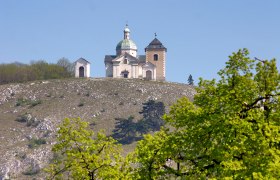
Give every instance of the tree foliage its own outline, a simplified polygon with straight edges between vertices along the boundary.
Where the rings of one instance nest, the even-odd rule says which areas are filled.
[[[124,169],[124,167],[130,167],[127,165],[125,166],[125,162],[120,155],[121,151],[121,148],[112,137],[107,137],[101,130],[94,138],[94,134],[92,130],[88,129],[88,123],[80,120],[79,118],[75,119],[70,119],[66,118],[63,122],[59,129],[57,139],[57,143],[53,146],[53,151],[56,155],[54,161],[47,170],[50,179],[58,178],[83,179],[128,179],[126,175],[129,172]]]
[[[188,85],[194,85],[194,81],[192,75],[190,74],[188,78]]]
[[[17,63],[5,64],[1,64],[0,67],[0,84],[13,83],[30,81],[37,80],[55,79],[73,77],[73,72],[66,68],[60,65],[46,63],[44,60],[38,60],[40,61],[35,61],[30,64],[31,65]]]
[[[143,114],[143,118],[142,123],[146,124],[148,130],[156,131],[160,130],[160,127],[164,125],[164,120],[163,122],[162,117],[165,113],[165,107],[163,103],[164,102],[157,102],[153,100],[150,100],[145,103],[143,103],[143,110],[140,112],[138,113]]]
[[[71,76],[74,76],[75,74],[75,67],[74,63],[71,63],[68,59],[63,57],[64,58],[59,59],[57,63],[57,65],[62,67],[69,73],[70,73]]]
[[[133,116],[131,116],[127,118],[116,118],[116,125],[112,135],[116,140],[122,144],[129,144],[135,141],[137,141],[143,138],[143,135],[147,133],[152,131],[156,131],[160,130],[160,127],[164,125],[164,122],[162,118],[165,112],[165,107],[163,103],[164,102],[157,102],[153,100],[150,100],[144,103],[143,104],[143,108],[139,113],[143,115],[143,118],[137,121],[135,121]]]
[[[171,107],[169,114],[163,117],[169,126],[173,127],[172,130],[161,131],[153,136],[147,135],[144,140],[139,143],[136,150],[137,161],[140,165],[136,172],[139,176],[145,179],[157,179],[166,178],[172,176],[191,179],[280,179],[280,137],[279,133],[280,129],[280,76],[276,66],[276,60],[257,61],[249,58],[247,49],[242,49],[230,56],[225,68],[219,71],[220,81],[200,79],[194,102],[190,102],[187,98],[183,98]]]
[[[137,130],[137,123],[133,121],[134,117],[132,116],[127,117],[129,118],[116,118],[116,125],[114,130],[113,131],[112,137],[118,141],[119,143],[124,144],[129,144],[133,142],[138,139]]]

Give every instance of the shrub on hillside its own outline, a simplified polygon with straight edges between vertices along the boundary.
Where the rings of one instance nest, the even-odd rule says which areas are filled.
[[[32,138],[29,142],[28,147],[32,149],[37,147],[43,144],[46,144],[46,140],[42,138],[36,139],[37,138]]]

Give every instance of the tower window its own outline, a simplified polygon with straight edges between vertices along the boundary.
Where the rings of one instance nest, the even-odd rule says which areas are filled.
[[[154,61],[158,61],[158,54],[154,54]]]
[[[126,64],[127,64],[127,59],[124,59],[123,63]]]

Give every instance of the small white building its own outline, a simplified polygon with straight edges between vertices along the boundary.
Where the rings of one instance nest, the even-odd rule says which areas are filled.
[[[88,77],[86,78],[90,77],[90,62],[84,59],[85,58],[80,58],[76,61],[75,62],[75,77],[79,78],[80,77]]]

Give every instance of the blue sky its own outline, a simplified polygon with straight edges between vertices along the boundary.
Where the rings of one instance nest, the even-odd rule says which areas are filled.
[[[217,78],[217,70],[223,68],[231,53],[241,48],[249,48],[250,56],[265,59],[276,58],[278,63],[280,58],[280,0],[274,0],[165,0],[158,1],[146,0],[137,1],[125,0],[78,0],[24,0],[0,0],[0,63],[8,63],[16,61],[28,63],[32,60],[42,59],[53,64],[63,56],[73,62],[82,56],[92,63],[91,77],[105,77],[104,56],[108,54],[115,54],[115,48],[117,44],[123,37],[123,30],[127,22],[131,31],[131,38],[138,47],[138,54],[144,54],[144,48],[153,40],[155,31],[158,38],[167,48],[166,77],[168,81],[185,83],[190,73],[198,83],[198,76],[207,79]]]

